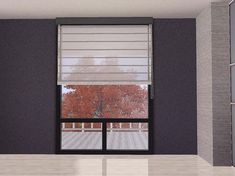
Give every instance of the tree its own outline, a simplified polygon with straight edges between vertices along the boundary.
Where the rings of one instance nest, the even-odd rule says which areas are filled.
[[[68,85],[64,88],[71,90],[63,94],[62,101],[62,117],[65,118],[146,118],[148,115],[148,94],[147,87],[136,85],[83,85],[76,86],[74,85]]]
[[[62,117],[65,118],[148,118],[148,95],[147,86],[131,85],[89,85],[82,85],[78,86],[72,85],[68,85],[64,88],[71,90],[63,94],[62,103]],[[113,58],[99,59],[97,60],[95,57],[91,56],[88,58],[78,59],[76,65],[88,66],[91,65],[118,65],[118,59]],[[114,67],[98,67],[92,68],[92,73],[117,72],[122,72],[121,67],[116,66]],[[87,74],[85,79],[91,80],[96,79],[100,79],[100,74]],[[72,71],[79,72],[84,72],[82,73],[90,72],[90,68],[88,67],[73,68],[75,69]],[[68,74],[66,79],[73,80],[74,78],[74,74]],[[136,78],[131,75],[125,75],[127,79],[131,80]],[[126,72],[135,72],[130,67],[126,67]],[[82,78],[83,74],[75,75],[77,80],[78,76]],[[108,77],[107,73],[104,77]],[[81,124],[77,123],[77,127]],[[85,123],[85,127],[89,124]]]

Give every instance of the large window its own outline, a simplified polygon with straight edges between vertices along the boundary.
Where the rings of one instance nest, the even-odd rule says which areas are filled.
[[[65,150],[77,149],[82,150],[102,150],[102,134],[103,128],[105,128],[106,144],[105,148],[108,150],[148,150],[148,123],[141,123],[129,121],[130,122],[122,122],[121,119],[148,119],[149,114],[148,111],[148,86],[144,85],[93,85],[89,86],[81,85],[63,85],[61,91],[62,91],[61,102],[61,119],[74,119],[79,120],[74,122],[62,123],[61,128],[61,147]],[[100,122],[94,122],[90,121],[89,123],[82,121],[85,119],[89,121],[89,119],[110,119],[114,119],[114,122],[104,121],[105,125],[104,127]]]
[[[151,121],[150,102],[151,96],[150,87],[152,83],[152,28],[151,24],[138,25],[58,25],[58,82],[60,93],[59,148],[59,152],[74,152],[78,153],[91,152],[108,153],[125,152],[129,153],[134,152],[150,152]]]

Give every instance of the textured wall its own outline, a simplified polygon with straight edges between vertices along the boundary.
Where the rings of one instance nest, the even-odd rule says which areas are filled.
[[[230,75],[229,71],[230,55],[229,32],[229,7],[227,3],[212,3],[210,7],[204,10],[197,18],[197,103],[198,111],[197,109],[198,121],[198,154],[209,162],[214,165],[231,165],[231,126],[230,97]]]
[[[230,6],[230,11],[231,31],[231,63],[235,63],[235,3],[233,2]],[[233,135],[232,133],[233,139],[233,164],[235,167],[235,105],[232,105],[232,121]],[[233,81],[232,80],[235,80],[235,75],[231,76],[231,81],[233,85],[231,85],[232,89],[232,92],[233,96],[232,101],[235,101],[235,82]],[[235,66],[234,66],[230,68],[232,69],[230,70],[235,70]],[[232,72],[231,73],[232,75]]]
[[[1,88],[0,95],[1,99],[0,104],[0,153],[25,153],[55,153],[55,117],[56,107],[55,102],[56,86],[56,35],[55,20],[0,20],[0,58],[1,62],[0,67],[0,76]]]
[[[213,130],[212,126],[213,121],[212,102],[212,54],[211,50],[212,46],[211,31],[211,8],[207,8],[198,16],[196,20],[197,26],[197,66],[197,118],[198,150],[198,154],[212,164],[213,162]]]
[[[213,97],[213,149],[214,165],[231,165],[231,121],[230,96],[230,51],[229,16],[229,7],[227,3],[212,3],[212,58],[213,90],[212,89]]]
[[[197,154],[197,131],[196,108],[196,23],[195,19],[156,19],[154,22],[154,51],[155,55],[154,60],[155,97],[154,104],[154,153],[159,154]]]

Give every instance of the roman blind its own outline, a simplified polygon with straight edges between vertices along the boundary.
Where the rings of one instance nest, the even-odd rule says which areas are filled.
[[[152,25],[58,25],[58,84],[85,85],[122,84],[151,84],[152,80]]]

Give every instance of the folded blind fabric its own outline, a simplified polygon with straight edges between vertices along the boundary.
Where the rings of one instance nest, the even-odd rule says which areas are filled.
[[[120,84],[151,84],[152,76],[152,25],[58,25],[58,84],[87,85]]]

